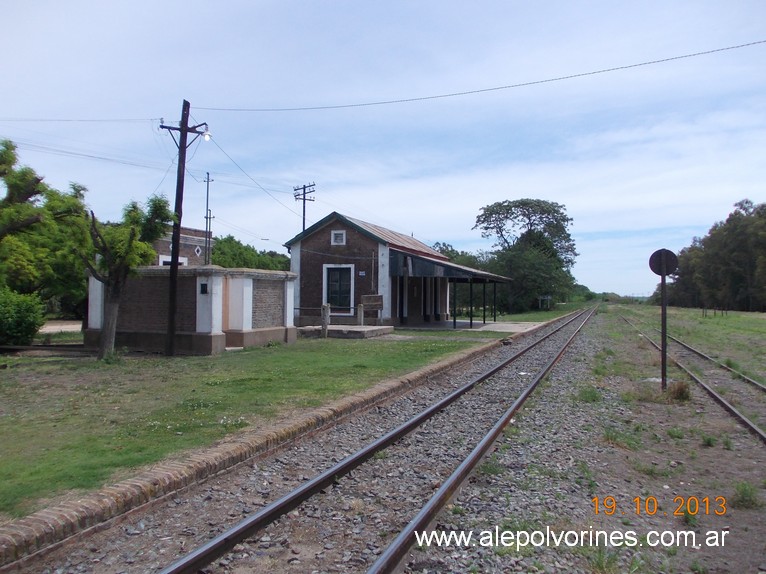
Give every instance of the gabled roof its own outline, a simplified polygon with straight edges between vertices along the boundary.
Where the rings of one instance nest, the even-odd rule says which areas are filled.
[[[391,248],[408,253],[425,256],[429,258],[445,261],[450,261],[447,257],[423,243],[413,237],[393,231],[377,225],[372,224],[334,212],[333,212],[284,244],[288,247],[324,227],[333,221],[339,221],[355,229],[361,233],[380,243],[384,244]]]
[[[510,281],[509,278],[453,263],[444,255],[412,237],[372,224],[333,212],[298,235],[286,242],[284,246],[289,247],[310,235],[336,221],[341,222],[368,237],[391,248],[394,253],[399,252],[411,255],[416,259],[443,269],[443,276],[448,277],[453,281],[463,282],[476,280],[494,283],[504,283]]]

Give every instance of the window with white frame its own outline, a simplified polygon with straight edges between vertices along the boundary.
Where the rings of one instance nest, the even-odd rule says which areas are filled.
[[[164,266],[171,266],[171,259],[172,259],[170,255],[159,255],[159,265]],[[188,266],[188,257],[179,257],[179,266]]]
[[[346,245],[346,230],[332,230],[331,233],[331,245]]]

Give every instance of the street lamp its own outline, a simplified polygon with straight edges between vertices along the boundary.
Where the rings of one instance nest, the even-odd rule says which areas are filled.
[[[160,128],[169,130],[179,150],[176,193],[174,210],[175,214],[171,242],[171,257],[169,287],[168,316],[165,351],[166,356],[173,356],[175,351],[177,292],[179,257],[183,195],[186,155],[187,149],[201,134],[206,141],[210,139],[210,134],[207,124],[203,123],[190,127],[188,123],[190,112],[190,102],[183,100],[181,121],[178,127],[172,126],[160,125]],[[188,141],[189,133],[196,135],[192,140]],[[180,132],[177,141],[173,132]],[[204,126],[204,131],[199,130]]]

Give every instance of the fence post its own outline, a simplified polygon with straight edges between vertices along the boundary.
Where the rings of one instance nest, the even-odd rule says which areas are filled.
[[[359,304],[357,307],[357,321],[358,325],[363,326],[364,324],[364,304]]]
[[[330,324],[330,304],[323,304],[321,308],[321,334],[322,338],[327,338],[328,334],[328,328]]]

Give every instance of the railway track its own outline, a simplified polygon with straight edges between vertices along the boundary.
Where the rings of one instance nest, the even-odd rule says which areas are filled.
[[[235,558],[237,568],[268,571],[274,553],[242,552],[240,544],[258,534],[269,549],[273,540],[291,540],[290,549],[303,570],[324,570],[328,564],[345,565],[350,572],[369,567],[369,572],[390,572],[396,569],[414,541],[415,532],[424,529],[454,494],[485,454],[516,412],[555,363],[595,309],[572,318],[534,343],[512,354],[396,428],[357,451],[162,570],[162,574],[197,572],[202,568],[214,573],[217,566],[206,567],[233,549],[240,548]],[[347,516],[355,507],[358,513],[349,537]],[[231,567],[231,560],[224,560],[224,569]],[[413,517],[407,524],[402,517]],[[386,542],[385,548],[376,541]]]
[[[699,386],[753,434],[766,444],[766,386],[669,334],[668,357]],[[622,318],[656,348],[660,350],[661,346],[627,319]]]

